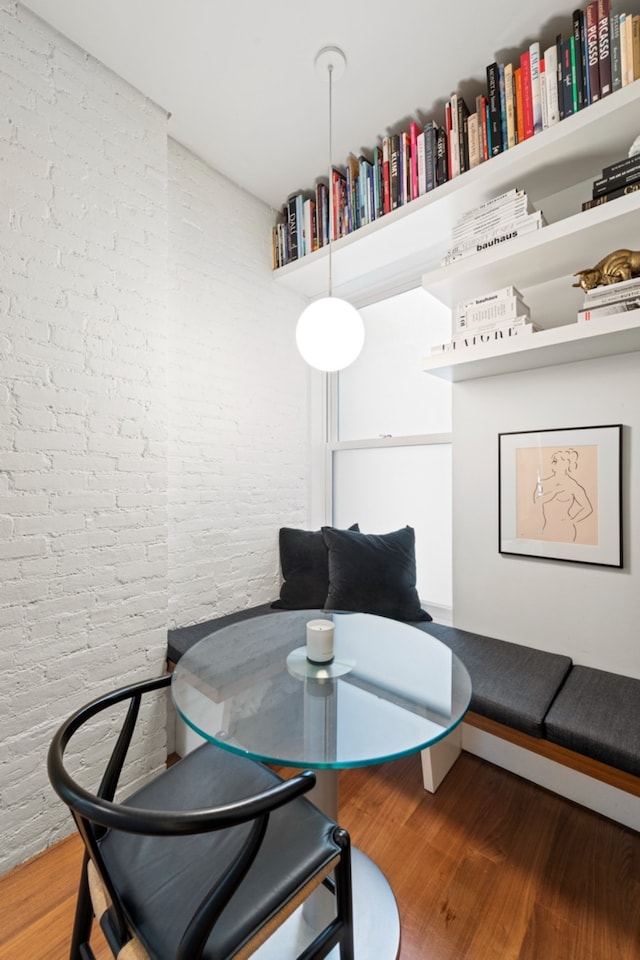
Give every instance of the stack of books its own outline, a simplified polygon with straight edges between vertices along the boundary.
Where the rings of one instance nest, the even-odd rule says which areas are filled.
[[[577,317],[578,322],[586,322],[629,311],[640,309],[640,277],[635,277],[628,280],[598,287],[587,292],[583,306],[578,312]]]
[[[602,169],[602,176],[593,183],[592,199],[581,203],[583,211],[636,191],[640,189],[640,154],[635,154]]]
[[[453,228],[450,249],[441,261],[442,265],[446,265],[519,236],[539,229],[546,224],[542,212],[534,210],[524,190],[512,189],[465,214]]]
[[[531,334],[540,329],[531,321],[529,308],[525,303],[519,290],[512,285],[471,299],[458,303],[453,313],[452,326],[452,340],[446,343],[432,346],[431,353],[451,352],[482,344],[507,344],[515,338]]]

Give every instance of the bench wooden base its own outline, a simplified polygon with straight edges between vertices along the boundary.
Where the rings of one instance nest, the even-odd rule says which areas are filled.
[[[632,795],[640,797],[640,777],[636,776],[580,754],[544,739],[537,738],[472,712],[468,712],[463,719],[465,723],[487,733],[542,756]]]

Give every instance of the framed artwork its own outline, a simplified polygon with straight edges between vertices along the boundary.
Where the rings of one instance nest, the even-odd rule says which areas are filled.
[[[622,566],[621,467],[622,425],[613,425],[505,433],[499,434],[499,553],[618,567]]]

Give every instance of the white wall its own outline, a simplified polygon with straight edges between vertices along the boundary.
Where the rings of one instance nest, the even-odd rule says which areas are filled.
[[[571,656],[576,663],[640,678],[638,627],[640,619],[640,576],[639,572],[640,514],[636,508],[640,477],[640,451],[635,440],[640,430],[640,353],[455,384],[454,390],[454,623],[459,627]],[[502,555],[498,551],[498,436],[499,432],[612,424],[623,423],[623,509],[624,569]]]
[[[172,144],[169,185],[165,113],[17,4],[0,1],[0,100],[7,109],[0,123],[0,584],[0,641],[3,657],[0,805],[2,812],[1,872],[71,831],[71,818],[48,784],[45,753],[55,728],[75,707],[122,682],[159,674],[164,668],[168,620],[185,623],[272,598],[277,575],[277,530],[281,520],[303,523],[306,515],[306,372],[287,342],[298,305],[270,285],[269,211]],[[166,754],[164,699],[142,716],[144,743],[136,745],[135,777],[161,766]]]
[[[276,598],[279,588],[278,527],[305,524],[308,453],[306,393],[308,369],[295,349],[295,324],[301,309],[300,298],[276,287],[271,270],[270,235],[274,212],[206,166],[177,143],[169,141],[170,312],[169,535],[170,625],[182,626]]]

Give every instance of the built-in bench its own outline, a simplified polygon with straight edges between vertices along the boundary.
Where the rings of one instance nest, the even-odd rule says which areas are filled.
[[[636,796],[640,796],[640,680],[573,664],[569,657],[473,633],[433,622],[412,624],[443,642],[462,660],[470,674],[473,692],[469,711],[465,717],[466,724]],[[170,669],[195,642],[228,625],[266,614],[279,615],[268,603],[199,624],[168,631],[168,657]],[[435,789],[455,755],[455,750],[433,776],[430,789]],[[426,787],[429,778],[423,757]]]

